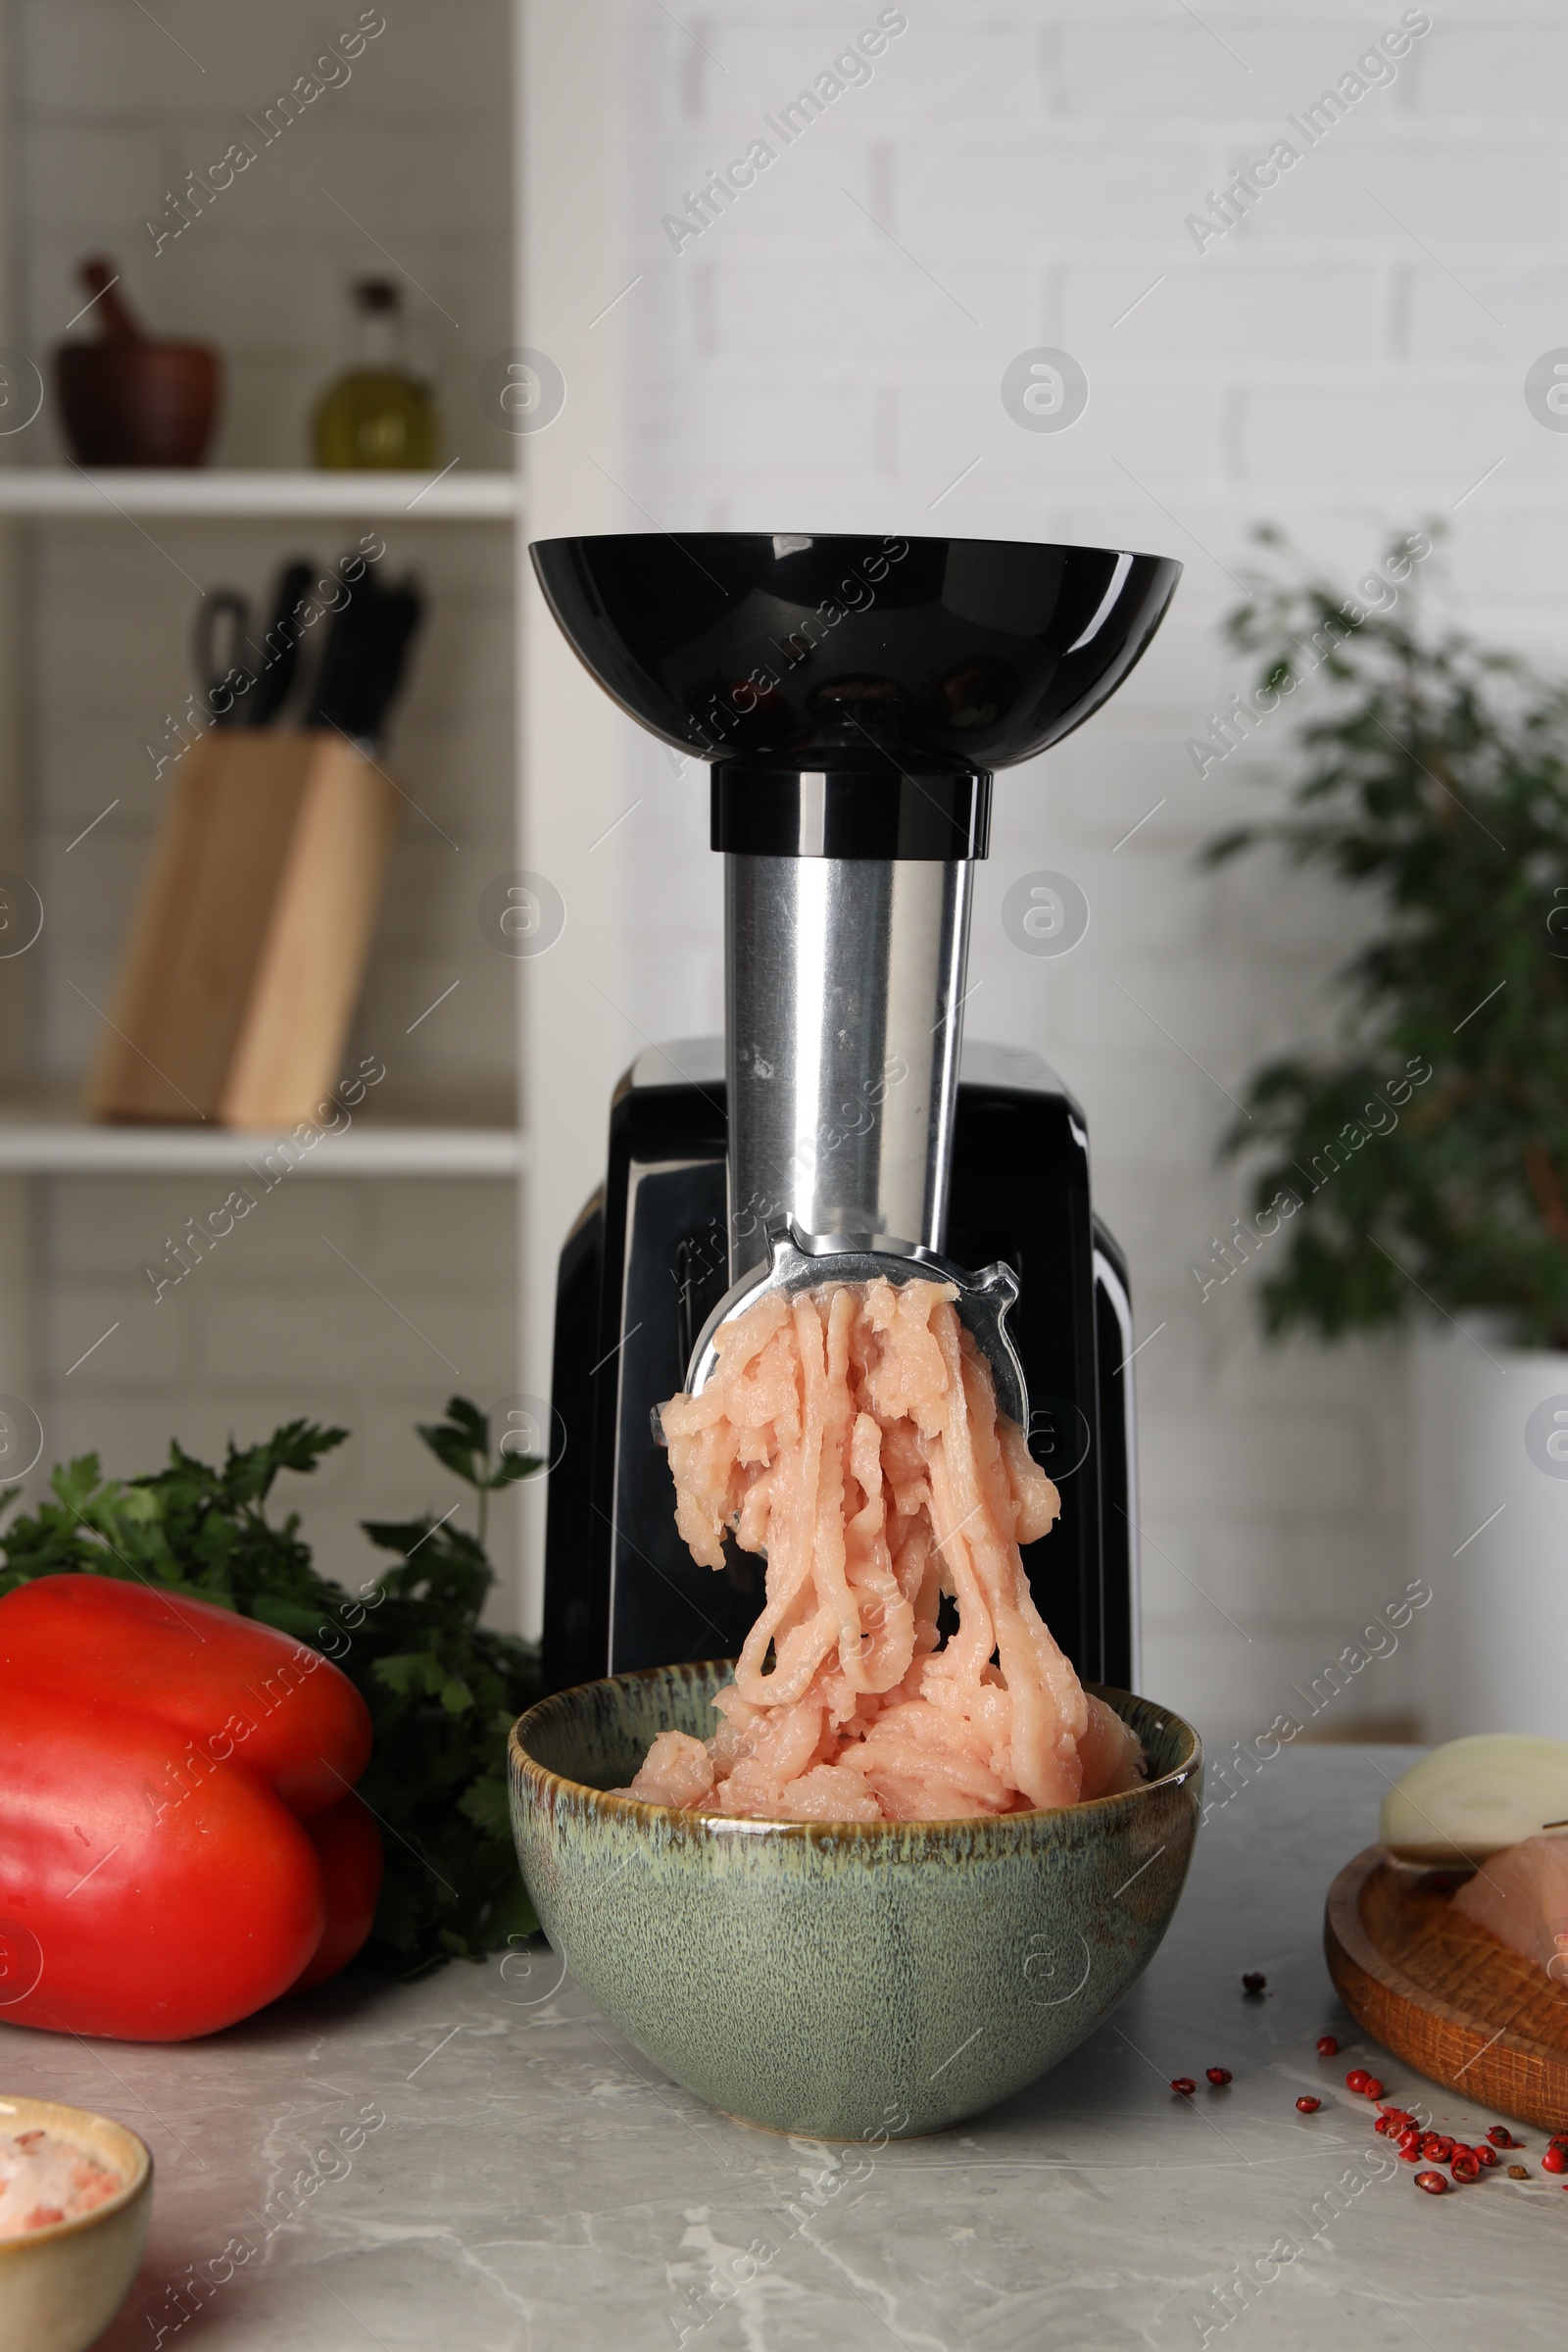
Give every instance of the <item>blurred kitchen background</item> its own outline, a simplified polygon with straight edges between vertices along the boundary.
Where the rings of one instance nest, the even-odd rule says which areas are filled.
[[[1406,1352],[1396,1344],[1262,1348],[1247,1273],[1201,1302],[1189,1267],[1246,1204],[1242,1175],[1213,1156],[1247,1071],[1331,1022],[1322,982],[1358,934],[1345,896],[1260,859],[1204,876],[1195,850],[1248,808],[1246,747],[1200,780],[1187,746],[1250,678],[1217,636],[1258,519],[1276,520],[1348,586],[1396,531],[1447,522],[1442,599],[1499,642],[1554,651],[1568,588],[1563,442],[1525,408],[1525,370],[1563,335],[1565,26],[1544,0],[1449,5],[1239,225],[1200,248],[1187,222],[1400,12],[1088,4],[664,7],[657,0],[382,0],[363,14],[286,0],[13,0],[4,23],[9,136],[3,342],[43,370],[43,413],[0,438],[6,782],[0,864],[36,887],[46,913],[37,944],[0,966],[7,1102],[0,1109],[0,1387],[36,1410],[49,1460],[91,1446],[117,1473],[155,1466],[172,1433],[200,1451],[302,1412],[345,1421],[356,1440],[298,1500],[330,1573],[368,1573],[355,1522],[433,1499],[408,1427],[459,1389],[485,1405],[545,1391],[555,1251],[601,1168],[611,1084],[646,1042],[720,1026],[720,866],[709,854],[706,777],[620,720],[576,672],[518,568],[525,538],[568,529],[828,528],[1079,540],[1177,555],[1188,572],[1151,656],[1099,720],[1041,763],[1001,777],[971,953],[968,1033],[1044,1051],[1088,1108],[1100,1208],[1130,1254],[1138,1314],[1147,1688],[1223,1740],[1262,1730],[1410,1577]],[[224,1191],[178,1129],[161,1146],[74,1112],[167,788],[145,750],[187,694],[194,583],[262,585],[297,548],[330,559],[370,523],[424,585],[428,615],[385,758],[409,805],[346,1059],[383,1058],[381,1099],[157,1306],[142,1267]],[[154,508],[108,501],[69,464],[48,356],[83,304],[77,263],[107,255],[148,329],[220,347],[226,391],[207,467]],[[440,476],[311,474],[311,407],[352,358],[351,283],[392,277],[441,421]],[[1326,1723],[1337,1736],[1407,1736],[1423,1722],[1425,1622],[1357,1676]],[[1036,867],[1069,873],[1092,908],[1083,944],[1054,960],[1019,954],[1000,920],[1008,882]],[[1088,411],[1067,431],[1025,431],[1002,404],[1004,369],[1036,346],[1067,350],[1089,377]],[[480,925],[485,887],[513,871],[546,875],[566,910],[548,953],[516,957]],[[537,1622],[539,1495],[501,1517],[506,1617]],[[762,128],[875,24],[886,48],[786,144]],[[564,408],[541,429],[498,402],[496,366],[542,352],[564,377]],[[783,152],[696,236],[665,224],[759,135]],[[268,109],[357,23],[368,32],[350,73],[262,144]],[[155,251],[174,199],[240,138],[256,159]]]

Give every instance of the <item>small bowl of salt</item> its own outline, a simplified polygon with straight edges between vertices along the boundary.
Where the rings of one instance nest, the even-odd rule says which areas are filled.
[[[0,2096],[0,2343],[33,2352],[84,2352],[107,2328],[126,2296],[142,2260],[151,2210],[153,2163],[149,2150],[136,2134],[106,2117],[72,2106],[18,2096]]]

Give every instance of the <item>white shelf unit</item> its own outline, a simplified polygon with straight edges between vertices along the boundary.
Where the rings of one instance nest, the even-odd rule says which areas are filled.
[[[514,726],[510,816],[514,866],[554,877],[573,907],[564,937],[549,956],[516,965],[515,1113],[490,1118],[402,1101],[364,1114],[298,1162],[323,1222],[353,1192],[325,1177],[494,1179],[511,1186],[518,1234],[516,1297],[495,1299],[513,1318],[514,1389],[537,1395],[549,1389],[556,1263],[564,1236],[602,1167],[611,1085],[639,1043],[615,1005],[629,1003],[614,921],[583,919],[596,904],[612,919],[621,836],[623,720],[578,666],[542,604],[526,554],[529,536],[644,527],[646,518],[619,489],[618,316],[605,311],[623,284],[616,122],[625,32],[609,0],[497,0],[511,26],[511,201],[487,219],[511,234],[510,317],[492,338],[548,351],[567,380],[566,410],[546,434],[514,442],[508,471],[471,457],[434,475],[316,473],[290,468],[103,471],[31,461],[20,440],[0,438],[0,600],[6,642],[25,643],[24,571],[3,560],[5,547],[76,544],[84,527],[111,525],[179,554],[203,528],[356,520],[409,530],[471,526],[507,532],[512,560]],[[82,1345],[56,1316],[35,1204],[55,1198],[54,1180],[173,1176],[230,1181],[273,1140],[256,1135],[99,1125],[24,1077],[0,1095],[0,1391],[24,1396],[37,1378],[75,1395],[84,1376],[72,1360]],[[546,1491],[540,1481],[516,1494],[521,1545],[515,1591],[498,1596],[502,1620],[538,1624]],[[110,231],[94,204],[43,229],[55,277]],[[0,717],[47,687],[0,649]],[[167,1368],[134,1441],[143,1459],[170,1434]],[[0,240],[0,297],[13,308],[24,273],[17,236]],[[8,6],[0,15],[0,74],[14,87],[20,75]],[[19,772],[34,773],[37,746],[24,725],[5,752]],[[402,252],[427,208],[408,205],[394,242]],[[206,224],[181,248],[209,265]],[[160,61],[154,98],[161,107],[167,76]],[[24,863],[1,843],[0,866]],[[410,1194],[380,1195],[391,1210]]]
[[[68,1104],[0,1100],[0,1175],[86,1175],[238,1174],[292,1142],[290,1138],[261,1132],[93,1122]],[[517,1178],[527,1171],[527,1144],[516,1126],[448,1124],[370,1117],[342,1132],[323,1131],[308,1149],[289,1149],[290,1171],[313,1176],[370,1176]]]
[[[116,469],[12,466],[0,469],[0,516],[103,521],[117,513],[127,517],[287,520],[316,518],[514,522],[522,517],[522,478],[515,472],[467,470],[458,461],[438,474],[212,470]]]
[[[525,513],[519,472],[326,473],[272,469],[191,471],[12,466],[0,469],[0,523],[107,522],[116,517],[214,523],[321,518],[518,525]],[[91,1122],[69,1104],[7,1095],[0,1089],[0,1174],[151,1174],[236,1171],[277,1139],[235,1132]],[[301,1171],[318,1166],[342,1175],[520,1177],[526,1163],[526,1143],[516,1123],[486,1125],[378,1119],[373,1114],[342,1137],[322,1139],[331,1149],[300,1158]]]

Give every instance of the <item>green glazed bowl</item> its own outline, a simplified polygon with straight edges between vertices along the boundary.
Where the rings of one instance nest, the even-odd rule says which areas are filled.
[[[1199,1818],[1202,1751],[1195,1732],[1167,1710],[1111,1689],[1098,1690],[1144,1740],[1151,1778],[1134,1791],[1070,1808],[951,1822],[867,1825],[761,1822],[690,1813],[602,1793],[631,1780],[655,1735],[668,1729],[711,1737],[710,1697],[732,1675],[731,1662],[672,1666],[593,1682],[544,1699],[516,1722],[510,1738],[511,1815],[522,1875],[551,1944],[605,2016],[663,2072],[722,2110],[779,2132],[839,2140],[938,2132],[1020,2090],[1078,2045],[1118,2003],[1158,1947],[1184,1884]]]

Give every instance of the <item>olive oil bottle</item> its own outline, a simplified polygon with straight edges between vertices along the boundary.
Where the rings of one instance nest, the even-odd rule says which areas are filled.
[[[324,469],[429,470],[438,463],[439,420],[430,389],[412,372],[403,354],[402,292],[393,280],[378,277],[357,280],[352,291],[359,318],[358,364],[336,379],[322,395],[314,415],[313,435],[316,464]]]

